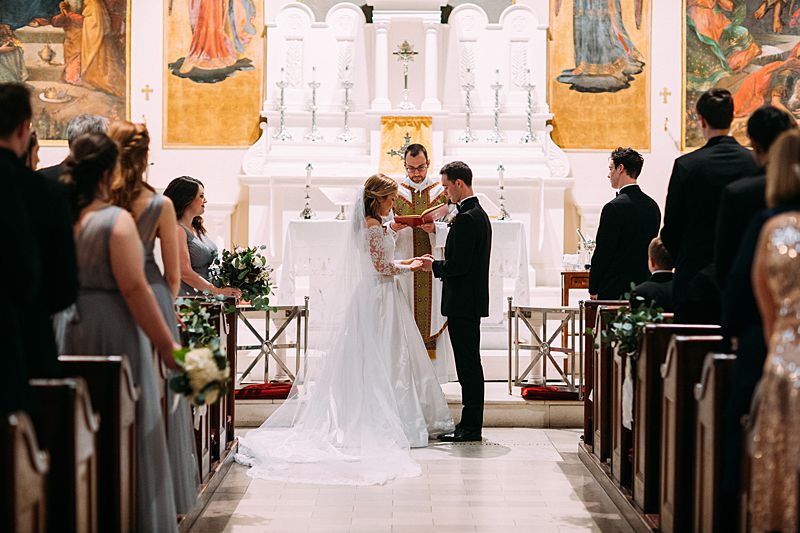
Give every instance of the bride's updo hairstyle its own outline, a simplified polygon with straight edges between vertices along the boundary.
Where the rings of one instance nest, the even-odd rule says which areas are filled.
[[[108,135],[119,147],[119,163],[116,175],[111,187],[111,200],[115,204],[131,212],[133,202],[143,190],[155,191],[152,187],[144,181],[144,176],[147,166],[150,137],[146,125],[127,121],[117,121],[110,125]]]
[[[367,179],[364,185],[364,209],[366,218],[373,218],[379,221],[381,220],[378,203],[398,190],[397,182],[383,174],[379,173],[371,176]]]
[[[71,145],[71,152],[66,161],[67,172],[61,176],[61,181],[69,187],[73,219],[77,220],[81,210],[87,206],[98,196],[105,193],[118,159],[118,149],[116,143],[104,133],[91,133],[78,137]]]

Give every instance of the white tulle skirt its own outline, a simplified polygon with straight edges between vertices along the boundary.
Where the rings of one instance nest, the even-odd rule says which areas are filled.
[[[410,448],[426,446],[429,438],[452,431],[454,426],[446,401],[408,305],[395,278],[376,274],[368,277],[359,284],[349,305],[344,306],[342,320],[333,320],[336,326],[319,362],[310,365],[304,378],[297,381],[289,397],[260,428],[240,439],[237,461],[251,466],[248,475],[258,478],[309,483],[360,485],[382,484],[393,479],[421,475],[421,468],[410,456]]]

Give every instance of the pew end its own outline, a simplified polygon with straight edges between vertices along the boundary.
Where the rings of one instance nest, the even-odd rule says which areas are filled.
[[[3,486],[3,496],[0,505],[0,530],[16,533],[45,533],[47,522],[47,503],[46,486],[50,463],[49,454],[39,448],[33,423],[25,412],[19,411],[5,415],[0,443],[0,452],[2,456]]]

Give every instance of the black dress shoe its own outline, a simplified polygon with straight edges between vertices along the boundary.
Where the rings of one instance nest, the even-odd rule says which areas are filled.
[[[445,442],[478,442],[482,441],[482,437],[480,433],[463,431],[456,431],[455,433],[451,434],[442,435],[438,437],[439,440]]]

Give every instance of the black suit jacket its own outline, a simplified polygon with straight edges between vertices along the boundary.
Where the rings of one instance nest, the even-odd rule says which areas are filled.
[[[642,304],[647,305],[652,303],[656,307],[663,309],[664,312],[673,312],[672,292],[674,273],[663,271],[653,273],[649,279],[640,284],[635,287],[631,295],[631,308]],[[636,297],[640,297],[644,300],[642,302]]]
[[[716,229],[714,264],[716,279],[720,288],[724,289],[730,269],[739,248],[741,242],[750,222],[757,213],[766,209],[765,195],[766,185],[766,178],[763,173],[757,176],[738,180],[726,186],[721,193]]]
[[[446,317],[473,318],[486,317],[489,313],[489,267],[492,231],[489,219],[475,197],[463,201],[459,207],[459,212],[453,220],[446,240],[444,260],[433,261],[432,273],[443,281],[441,312]]]
[[[732,136],[721,136],[710,139],[702,148],[676,159],[669,184],[665,208],[664,225],[661,231],[662,240],[676,264],[673,292],[673,299],[676,312],[679,316],[690,303],[690,285],[697,274],[705,268],[711,269],[714,257],[716,224],[721,192],[725,186],[743,177],[757,175],[758,169],[750,151],[739,144]],[[706,286],[706,282],[696,282],[698,286]]]
[[[631,283],[638,284],[649,278],[648,257],[648,246],[652,239],[658,234],[661,218],[660,210],[655,201],[644,193],[637,184],[622,188],[616,197],[603,207],[596,238],[596,247],[592,257],[589,284],[589,292],[602,300],[614,300],[631,290]]]
[[[63,162],[56,165],[39,169],[37,172],[41,175],[54,181],[58,181],[61,175],[65,173],[67,169],[66,165]]]

